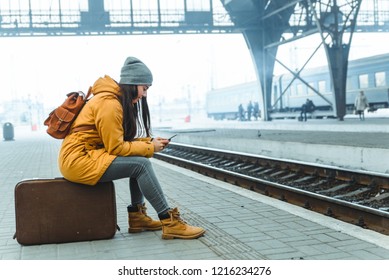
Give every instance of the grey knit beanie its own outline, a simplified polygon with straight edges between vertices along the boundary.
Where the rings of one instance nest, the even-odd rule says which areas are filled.
[[[121,84],[144,85],[151,85],[153,80],[153,77],[151,72],[147,66],[141,61],[138,59],[134,57],[128,57],[125,61],[124,65],[121,69],[120,82]]]

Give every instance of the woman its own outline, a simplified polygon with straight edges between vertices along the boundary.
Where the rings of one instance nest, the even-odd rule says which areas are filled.
[[[143,62],[134,57],[128,57],[121,70],[121,78],[119,84],[107,75],[97,80],[92,87],[94,97],[86,104],[73,124],[71,133],[64,140],[61,147],[59,158],[59,168],[64,177],[70,181],[91,185],[101,182],[114,180],[129,177],[131,204],[127,208],[130,233],[145,231],[162,230],[162,238],[167,239],[177,238],[186,239],[192,239],[203,235],[205,231],[201,228],[188,225],[181,218],[177,208],[171,209],[167,202],[149,159],[154,153],[162,151],[170,141],[159,137],[151,138],[150,125],[150,118],[147,100],[147,90],[151,86],[153,78],[150,70]],[[147,215],[144,198],[149,201],[158,214],[160,221],[154,220]]]
[[[365,119],[364,116],[364,110],[369,107],[369,104],[367,99],[363,91],[360,91],[358,96],[356,97],[355,102],[355,108],[356,112],[359,116],[359,118],[361,121]]]

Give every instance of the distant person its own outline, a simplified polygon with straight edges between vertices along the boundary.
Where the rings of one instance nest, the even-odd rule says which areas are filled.
[[[364,91],[360,91],[359,93],[360,94],[356,96],[355,102],[354,104],[356,112],[359,116],[359,118],[362,122],[365,119],[364,114],[364,110],[369,107],[369,104],[367,98],[364,93]]]
[[[245,117],[244,119],[244,109],[242,104],[240,104],[238,108],[238,120],[243,121],[244,121]]]
[[[313,113],[315,111],[316,107],[311,99],[307,99],[305,103],[303,104],[301,109],[300,120],[303,121],[307,121],[307,113]]]
[[[248,118],[247,116],[248,121],[251,121],[251,117],[253,112],[253,107],[254,109],[252,102],[253,101],[249,101],[247,108],[247,110]]]
[[[259,113],[259,104],[260,103],[256,102],[254,104],[254,116],[256,120],[258,120],[260,116]]]

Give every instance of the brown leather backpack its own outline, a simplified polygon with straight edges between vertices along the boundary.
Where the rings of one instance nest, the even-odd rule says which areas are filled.
[[[90,87],[86,96],[82,91],[68,93],[66,99],[62,105],[52,111],[44,122],[44,126],[48,126],[47,133],[54,138],[59,139],[63,139],[69,134],[71,126],[74,121],[88,100],[88,99],[92,93],[91,90],[92,88]]]

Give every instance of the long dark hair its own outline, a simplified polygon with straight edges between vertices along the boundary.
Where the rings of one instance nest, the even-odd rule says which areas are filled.
[[[133,140],[136,134],[138,122],[140,121],[138,118],[138,112],[140,108],[139,103],[133,104],[132,101],[137,98],[138,94],[138,90],[136,85],[119,84],[122,93],[121,98],[121,102],[123,109],[123,118],[124,140],[129,141]],[[150,115],[146,97],[142,97],[141,105],[142,115],[143,124],[145,128],[147,137],[150,137]]]

